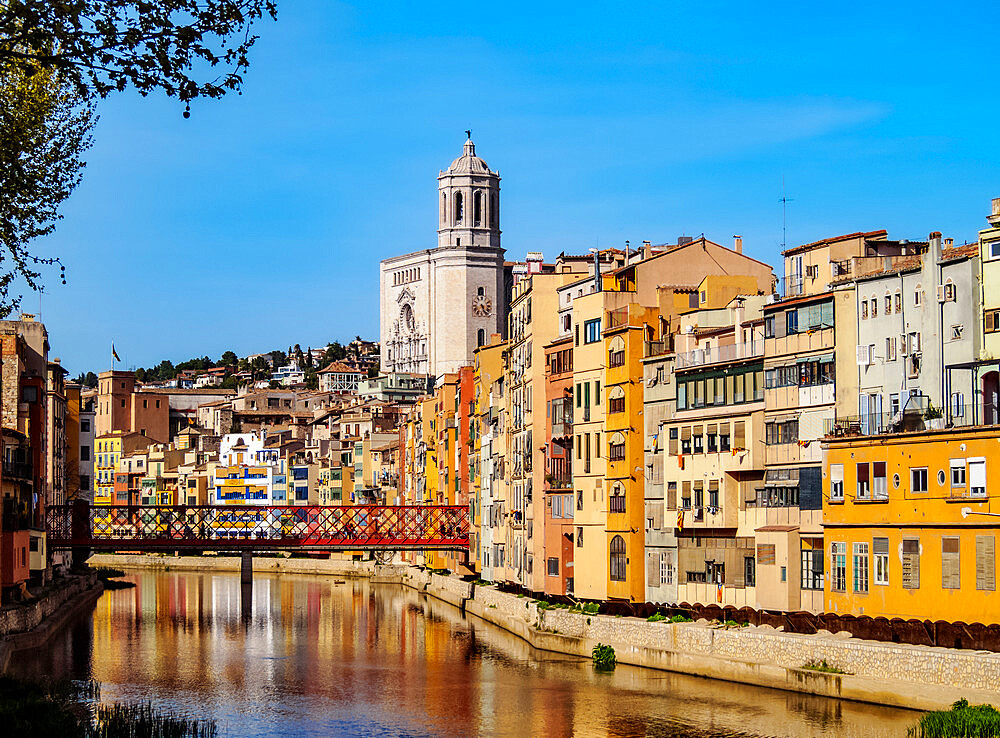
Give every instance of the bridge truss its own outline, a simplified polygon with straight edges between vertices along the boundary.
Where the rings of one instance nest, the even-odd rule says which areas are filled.
[[[47,539],[49,548],[84,547],[99,550],[148,551],[201,550],[239,551],[300,550],[320,551],[341,550],[467,550],[469,543],[469,512],[466,506],[264,506],[238,505],[200,506],[94,506],[78,502],[71,505],[49,507],[46,512]]]

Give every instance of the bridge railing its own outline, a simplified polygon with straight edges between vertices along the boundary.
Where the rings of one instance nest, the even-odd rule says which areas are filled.
[[[45,513],[49,548],[85,547],[126,550],[175,550],[179,549],[226,550],[310,549],[329,550],[359,548],[404,549],[460,549],[468,546],[470,524],[467,506],[255,506],[231,505],[209,506],[93,506],[78,504],[49,507]]]

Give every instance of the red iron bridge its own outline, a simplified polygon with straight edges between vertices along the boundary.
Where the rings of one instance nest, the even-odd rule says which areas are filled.
[[[242,505],[206,506],[97,506],[78,502],[71,505],[49,507],[46,511],[47,542],[50,548],[85,548],[108,551],[175,551],[179,550],[261,552],[277,550],[467,550],[469,545],[469,509],[463,506],[246,506]]]

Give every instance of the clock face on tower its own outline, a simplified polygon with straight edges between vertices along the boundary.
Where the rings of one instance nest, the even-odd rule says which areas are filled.
[[[490,315],[492,311],[492,301],[484,295],[478,295],[472,299],[472,308],[474,315],[481,317],[485,317]]]

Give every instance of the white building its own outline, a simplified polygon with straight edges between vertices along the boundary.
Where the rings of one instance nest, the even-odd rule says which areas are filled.
[[[343,362],[333,362],[318,372],[318,386],[320,391],[329,392],[357,394],[360,381],[365,377],[362,372],[349,366]]]
[[[238,504],[261,505],[275,504],[275,476],[285,476],[284,462],[276,449],[265,448],[266,430],[261,432],[225,434],[221,440],[218,465],[209,481],[209,504],[216,505]],[[284,503],[283,496],[277,503]]]
[[[499,208],[500,176],[475,154],[475,145],[469,137],[461,154],[438,178],[439,200],[438,247],[387,259],[380,263],[381,369],[383,373],[406,372],[439,376],[473,363],[475,348],[486,343],[492,333],[502,333],[505,321],[504,276],[504,252],[500,245]]]

